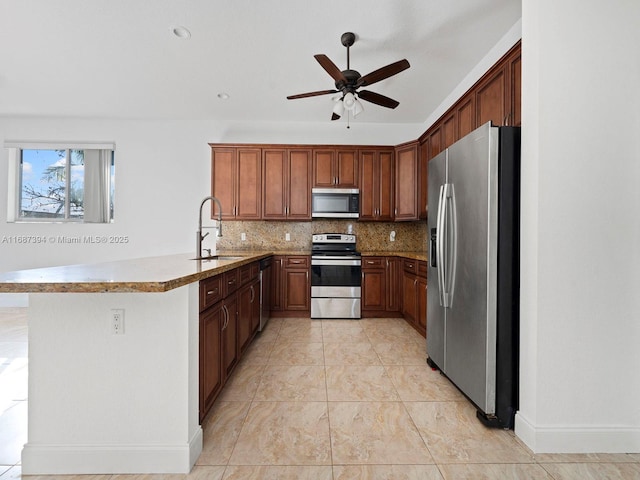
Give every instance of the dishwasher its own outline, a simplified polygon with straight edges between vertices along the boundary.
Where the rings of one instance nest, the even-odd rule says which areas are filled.
[[[271,288],[272,268],[272,257],[268,257],[260,261],[260,271],[259,275],[260,283],[260,321],[258,331],[262,331],[266,325],[270,317],[271,305],[271,297],[270,292]]]

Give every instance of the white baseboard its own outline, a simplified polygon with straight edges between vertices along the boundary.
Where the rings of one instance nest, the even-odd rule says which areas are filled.
[[[535,453],[640,453],[640,428],[623,426],[596,426],[592,425],[580,426],[570,425],[536,426],[518,411],[515,418],[515,434]]]
[[[71,474],[171,474],[185,474],[190,472],[202,450],[202,429],[198,428],[189,444],[169,445],[35,445],[27,443],[22,450],[22,473],[26,475]]]

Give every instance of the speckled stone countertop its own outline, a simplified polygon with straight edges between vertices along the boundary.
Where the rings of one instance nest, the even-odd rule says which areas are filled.
[[[193,260],[193,254],[181,254],[123,260],[119,261],[32,269],[12,272],[0,273],[0,292],[17,293],[62,293],[139,292],[165,292],[224,272],[272,255],[275,252],[255,251],[229,252],[218,252],[218,256],[242,256],[238,259],[218,260]]]
[[[360,253],[364,256],[393,256],[402,257],[415,260],[427,261],[428,258],[426,252],[420,252],[422,251],[414,252],[416,251],[408,252],[404,252],[382,251],[363,251]]]
[[[225,260],[217,259],[193,260],[193,254],[181,254],[131,259],[109,262],[41,268],[0,273],[0,293],[61,293],[138,292],[164,292],[205,279],[272,255],[311,255],[309,251],[301,250],[253,251],[243,250],[218,252],[218,256],[233,256],[242,258]],[[388,252],[363,251],[361,255],[372,256],[396,256],[427,261],[427,255],[423,252]]]

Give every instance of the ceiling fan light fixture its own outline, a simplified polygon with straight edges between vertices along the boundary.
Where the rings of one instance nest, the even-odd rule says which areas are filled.
[[[334,114],[339,116],[340,117],[343,115],[345,108],[344,104],[342,100],[338,100],[335,104],[333,110]]]
[[[349,92],[344,95],[343,101],[344,105],[344,108],[350,111],[353,111],[355,107],[356,101],[356,99],[353,93]]]
[[[358,99],[357,96],[355,99],[353,111],[354,118],[359,114],[363,112],[364,110],[364,108],[362,104]]]

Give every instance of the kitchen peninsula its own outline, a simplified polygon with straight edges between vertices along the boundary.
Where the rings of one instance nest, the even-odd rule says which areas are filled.
[[[202,432],[198,417],[198,369],[199,281],[265,258],[271,252],[245,252],[241,256],[210,260],[192,260],[193,255],[183,254],[82,265],[34,269],[0,274],[0,292],[29,293],[29,390],[28,441],[22,453],[22,474],[127,473],[188,473],[202,450]],[[124,311],[123,334],[112,333],[112,310]]]

